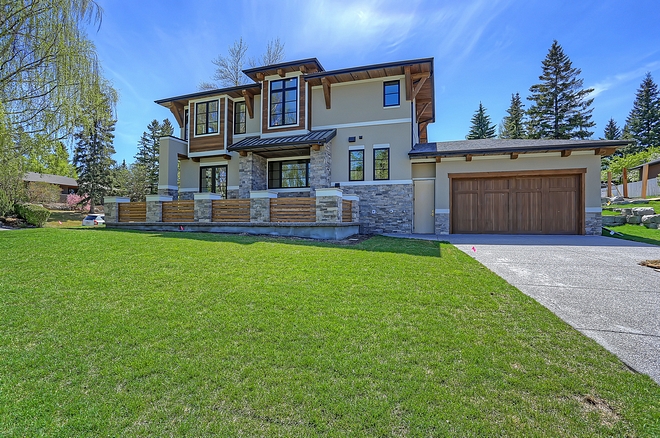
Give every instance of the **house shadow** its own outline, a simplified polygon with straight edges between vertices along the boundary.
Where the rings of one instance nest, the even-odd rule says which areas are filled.
[[[436,241],[391,237],[376,235],[355,235],[343,240],[318,240],[309,238],[263,235],[180,231],[176,232],[148,231],[113,228],[98,228],[86,231],[131,233],[147,235],[153,238],[164,239],[179,239],[194,240],[204,242],[223,242],[244,245],[250,245],[258,243],[269,242],[287,245],[342,249],[360,251],[402,254],[413,256],[436,257],[442,257],[440,242]]]

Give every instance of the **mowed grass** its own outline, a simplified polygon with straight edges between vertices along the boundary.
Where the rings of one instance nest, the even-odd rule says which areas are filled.
[[[632,372],[616,358],[450,244],[376,237],[352,247],[284,239],[185,233],[145,233],[95,229],[44,229],[1,232],[0,250],[4,256],[0,288],[0,436],[160,436],[169,435],[210,436],[652,436],[660,433],[660,388],[649,377]]]
[[[642,225],[627,224],[623,225],[606,227],[611,231],[603,230],[602,235],[604,236],[646,243],[656,245],[660,245],[660,229],[649,229]],[[615,233],[611,235],[610,231]]]

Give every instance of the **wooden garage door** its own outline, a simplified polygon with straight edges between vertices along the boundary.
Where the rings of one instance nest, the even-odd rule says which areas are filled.
[[[456,234],[465,233],[518,234],[579,234],[583,233],[582,218],[582,173],[563,175],[487,177],[452,178],[451,183],[452,196],[451,213],[451,232]]]

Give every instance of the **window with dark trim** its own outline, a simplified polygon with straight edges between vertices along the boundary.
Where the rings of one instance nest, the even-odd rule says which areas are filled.
[[[384,82],[384,107],[399,106],[400,104],[400,81],[390,81],[388,82]]]
[[[309,183],[310,159],[300,159],[298,160],[276,161],[272,161],[268,163],[268,189],[289,188],[304,188],[309,187]]]
[[[184,129],[183,138],[184,140],[188,140],[189,132],[189,109],[185,109],[184,112]]]
[[[200,135],[216,133],[218,132],[218,101],[209,101],[209,102],[196,103],[195,121],[196,125],[195,131],[195,135]]]
[[[246,106],[245,102],[236,102],[234,109],[234,134],[242,134],[246,133]]]
[[[373,180],[389,180],[389,148],[376,148],[373,150],[374,164],[374,173]]]
[[[364,150],[349,150],[349,181],[364,181]]]
[[[220,194],[224,200],[227,198],[227,166],[226,165],[202,167],[200,167],[200,192],[210,192]]]
[[[270,99],[270,127],[293,125],[297,124],[297,98],[298,84],[297,77],[271,82]]]

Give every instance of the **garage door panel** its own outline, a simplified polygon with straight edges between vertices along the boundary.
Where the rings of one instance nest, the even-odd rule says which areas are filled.
[[[456,233],[575,234],[581,233],[581,205],[582,179],[580,174],[567,175],[527,176],[470,178],[463,179],[457,178],[452,180],[451,232]]]
[[[478,215],[474,213],[478,210],[478,193],[455,193],[452,206],[453,233],[475,233],[479,232],[478,219]]]
[[[543,202],[542,194],[540,191],[534,192],[515,192],[515,203],[516,207],[515,214],[515,223],[513,227],[516,233],[525,234],[539,234],[543,232],[543,226],[542,215],[538,213],[542,210]]]

